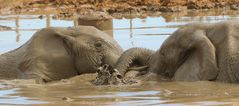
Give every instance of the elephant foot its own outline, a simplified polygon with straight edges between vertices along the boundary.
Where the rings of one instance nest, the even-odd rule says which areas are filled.
[[[121,75],[117,69],[115,69],[111,66],[107,64],[104,65],[98,68],[97,72],[97,76],[95,80],[91,82],[96,85],[129,85],[134,84],[139,82],[138,80],[131,78],[127,77],[125,78]]]

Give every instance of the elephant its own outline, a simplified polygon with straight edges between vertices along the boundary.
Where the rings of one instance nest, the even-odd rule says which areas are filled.
[[[93,73],[97,71],[97,68],[103,64],[108,64],[112,65],[116,63],[117,60],[120,56],[123,50],[116,41],[105,33],[92,26],[77,26],[75,27],[53,27],[45,28],[41,29],[34,34],[31,39],[17,49],[8,52],[0,55],[0,79],[36,79],[39,81],[47,82],[57,80],[63,79],[86,73]]]
[[[150,73],[157,74],[159,79],[159,77],[163,77],[170,80],[177,81],[216,81],[228,83],[239,83],[239,21],[232,20],[230,21],[226,21],[215,23],[204,23],[200,22],[187,24],[181,27],[174,32],[166,39],[158,50],[154,51],[149,49],[143,48],[132,48],[125,51],[118,60],[113,67],[125,78],[131,67],[143,67],[139,70],[144,70],[146,75]],[[132,74],[131,76],[137,77],[142,71],[133,70],[137,72]]]

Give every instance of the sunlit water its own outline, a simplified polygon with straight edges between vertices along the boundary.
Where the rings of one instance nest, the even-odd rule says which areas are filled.
[[[239,105],[239,85],[235,84],[226,84],[214,82],[154,82],[152,81],[144,82],[140,85],[130,86],[94,86],[89,82],[96,77],[93,75],[84,75],[82,76],[78,76],[65,81],[54,82],[46,85],[37,84],[32,80],[18,80],[8,81],[2,80],[0,84],[0,105],[7,104],[21,104],[40,105],[53,104],[57,105],[62,104],[89,105],[114,105],[118,106],[131,105],[179,105],[177,106],[186,105]],[[162,16],[154,17],[148,17],[144,19],[137,18],[131,19],[118,19],[108,20],[108,22],[103,22],[104,26],[99,28],[107,32],[112,37],[125,49],[133,47],[143,47],[155,50],[158,49],[165,39],[173,32],[183,24],[194,22],[206,22],[210,23],[219,21],[237,19],[239,16],[237,11],[208,11],[204,12],[189,12],[173,14],[162,14]],[[10,15],[6,16],[0,16],[0,25],[12,27],[14,29],[7,31],[0,31],[0,54],[16,48],[25,43],[38,29],[53,26],[60,26],[64,27],[73,26],[77,23],[82,24],[81,20],[56,20],[51,18],[51,15],[44,15],[44,19],[38,19],[39,15]],[[72,98],[68,100],[61,99],[67,97]]]

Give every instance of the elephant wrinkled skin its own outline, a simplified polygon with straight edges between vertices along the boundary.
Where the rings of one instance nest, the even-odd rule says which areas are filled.
[[[45,81],[45,82],[67,78],[81,74],[86,73],[92,73],[96,72],[97,68],[103,64],[109,64],[113,65],[117,60],[123,51],[122,49],[115,40],[103,32],[99,30],[94,27],[88,26],[79,26],[75,27],[62,28],[60,27],[44,28],[36,32],[30,40],[20,47],[16,49],[6,53],[0,55],[0,79],[30,78],[39,79]]]
[[[169,37],[165,40],[161,47],[157,51],[153,51],[148,49],[142,48],[132,48],[124,52],[114,66],[122,75],[126,74],[128,69],[133,66],[144,66],[148,67],[145,70],[149,73],[155,73],[173,80],[180,81],[197,81],[201,80],[216,81],[231,83],[239,83],[239,21],[224,21],[226,22],[212,23],[194,23],[188,24],[182,27],[177,30]]]

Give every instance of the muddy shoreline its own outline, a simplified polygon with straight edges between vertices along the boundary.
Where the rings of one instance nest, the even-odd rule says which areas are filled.
[[[129,18],[139,17],[140,18],[144,18],[148,16],[158,16],[164,13],[171,13],[189,11],[203,11],[211,9],[218,9],[235,10],[239,10],[239,0],[199,0],[201,1],[193,0],[19,0],[17,3],[16,0],[10,0],[8,1],[4,0],[0,0],[1,5],[0,6],[0,14],[4,15],[7,14],[17,14],[38,13],[42,13],[42,12],[54,14],[54,18],[59,18],[66,17],[70,18],[74,16],[74,14],[83,15],[87,15],[91,16],[96,14],[96,18],[107,18],[111,17],[116,18],[120,18],[124,17]]]

